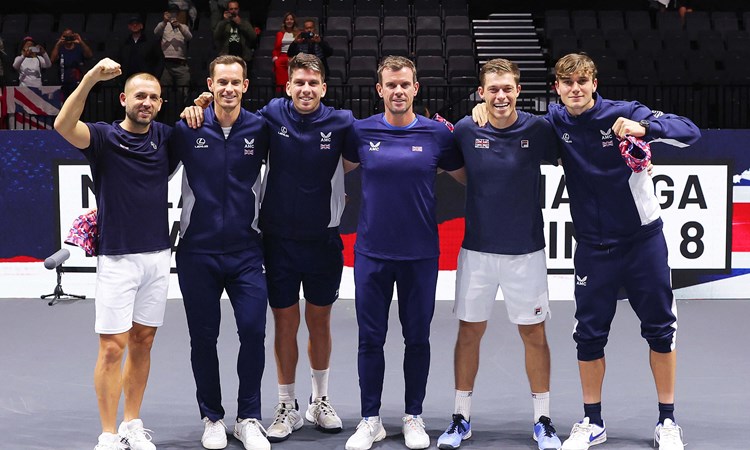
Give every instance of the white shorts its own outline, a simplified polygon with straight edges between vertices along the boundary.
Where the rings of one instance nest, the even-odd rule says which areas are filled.
[[[134,322],[146,326],[157,327],[163,324],[168,290],[171,259],[170,249],[154,252],[120,255],[98,255],[97,260],[97,278],[95,296],[95,307],[96,311],[95,332],[99,334],[118,334],[128,331]]]
[[[550,316],[547,278],[546,259],[544,250],[522,255],[505,255],[479,252],[461,248],[458,259],[458,267],[456,279],[456,298],[453,311],[459,320],[470,322],[481,322],[489,320],[499,287],[502,291],[510,321],[519,325],[530,325],[543,322]]]

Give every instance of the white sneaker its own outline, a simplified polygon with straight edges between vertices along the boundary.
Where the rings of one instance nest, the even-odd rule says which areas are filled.
[[[125,450],[128,448],[123,444],[121,443],[121,439],[119,435],[111,433],[105,432],[100,434],[98,438],[98,443],[94,449],[95,450]]]
[[[654,434],[654,443],[659,445],[659,450],[683,450],[685,446],[682,439],[683,434],[681,427],[680,427],[670,419],[665,419],[663,424],[661,423],[657,424]]]
[[[151,441],[150,430],[144,428],[141,419],[133,419],[128,422],[122,422],[118,429],[118,433],[124,445],[131,450],[156,450],[156,446]]]
[[[270,450],[271,446],[269,441],[266,436],[266,431],[257,419],[250,419],[248,418],[234,424],[234,436],[242,442],[246,450]]]
[[[581,422],[574,424],[569,437],[563,444],[562,449],[565,450],[588,450],[590,446],[599,444],[605,442],[607,438],[605,426],[599,426],[595,424],[591,424],[589,418],[585,417]]]
[[[317,429],[326,433],[338,433],[342,431],[342,422],[336,412],[331,405],[329,400],[325,396],[318,399],[309,404],[305,416],[308,421],[314,424]]]
[[[275,408],[274,420],[267,432],[269,442],[280,442],[288,439],[292,432],[301,428],[304,422],[300,413],[298,405],[295,399],[294,404],[280,403]]]
[[[407,415],[403,417],[403,424],[402,429],[404,436],[406,446],[411,449],[427,449],[430,445],[430,439],[425,430],[425,424],[420,415]]]
[[[367,450],[371,448],[374,442],[382,441],[386,437],[386,433],[379,416],[375,417],[363,418],[358,425],[356,431],[347,441],[345,446],[346,450]]]
[[[226,431],[227,431],[226,425],[224,423],[221,419],[213,423],[208,417],[203,417],[204,427],[204,431],[201,440],[201,444],[205,449],[214,450],[224,449],[228,444]]]

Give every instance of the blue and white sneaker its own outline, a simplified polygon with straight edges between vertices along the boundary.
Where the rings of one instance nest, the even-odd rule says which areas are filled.
[[[459,448],[462,441],[470,438],[472,433],[471,430],[470,422],[465,420],[462,414],[453,414],[451,423],[444,433],[438,438],[438,448],[445,450],[454,450]]]
[[[551,422],[550,418],[542,415],[534,426],[533,438],[538,444],[539,450],[561,450],[561,442],[557,435],[554,427]]]
[[[605,426],[590,423],[589,417],[585,417],[582,421],[575,424],[572,429],[569,438],[563,443],[562,450],[588,450],[593,445],[600,444],[606,441],[606,430]]]
[[[654,443],[658,445],[659,450],[683,450],[685,446],[682,439],[682,429],[670,419],[665,419],[663,424],[661,423],[657,424],[654,435]]]

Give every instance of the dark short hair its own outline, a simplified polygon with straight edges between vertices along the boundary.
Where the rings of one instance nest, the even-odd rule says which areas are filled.
[[[237,63],[241,65],[243,72],[243,79],[247,79],[247,67],[246,63],[243,59],[238,56],[232,55],[221,55],[212,60],[209,66],[209,76],[213,78],[215,66],[218,64],[229,65]]]
[[[417,79],[417,70],[412,60],[402,56],[394,56],[390,55],[383,58],[377,70],[378,78],[378,82],[382,84],[382,74],[383,70],[388,69],[392,71],[397,71],[406,68],[410,69],[413,73],[413,82],[416,83]]]
[[[323,81],[326,75],[324,66],[321,60],[316,55],[303,53],[299,53],[291,58],[288,63],[288,71],[289,79],[291,80],[293,71],[297,69],[307,69],[320,74]]]

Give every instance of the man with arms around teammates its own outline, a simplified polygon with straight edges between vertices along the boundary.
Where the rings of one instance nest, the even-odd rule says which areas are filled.
[[[260,222],[265,250],[265,262],[269,301],[275,320],[275,351],[277,367],[279,398],[273,424],[267,429],[270,442],[284,441],[303,424],[295,392],[295,377],[298,358],[297,335],[300,322],[300,285],[304,290],[305,318],[309,334],[308,355],[311,367],[312,390],[305,417],[324,433],[341,432],[342,424],[328,398],[328,382],[332,342],[330,328],[331,307],[338,296],[343,267],[343,245],[338,228],[344,208],[344,173],[341,156],[347,134],[354,121],[352,112],[321,105],[326,90],[324,65],[316,55],[300,53],[289,60],[289,79],[285,90],[292,100],[275,98],[259,112],[266,121],[270,135],[270,147],[264,180]]]
[[[454,135],[464,156],[467,181],[465,238],[459,254],[454,311],[459,320],[459,330],[454,355],[455,387],[455,406],[451,423],[438,441],[438,448],[452,450],[471,436],[470,412],[474,383],[479,366],[480,344],[495,302],[498,286],[502,289],[509,318],[517,326],[525,348],[525,365],[533,400],[533,437],[541,450],[559,450],[561,443],[550,420],[549,403],[550,373],[550,353],[545,332],[545,321],[550,316],[542,211],[539,203],[541,180],[540,163],[544,160],[557,163],[557,141],[550,124],[542,118],[516,109],[516,100],[521,90],[519,67],[506,59],[494,59],[487,62],[480,71],[478,93],[483,98],[489,125],[480,128],[469,116],[456,123]]]
[[[356,122],[349,144],[344,152],[346,169],[362,165],[362,203],[358,225],[354,267],[356,312],[359,329],[358,365],[362,420],[346,444],[347,450],[366,450],[386,436],[380,416],[381,399],[385,367],[383,347],[386,340],[388,317],[395,282],[398,290],[398,305],[405,345],[403,366],[405,382],[405,414],[402,428],[408,449],[429,448],[430,442],[421,416],[430,362],[430,325],[434,310],[439,255],[434,186],[438,169],[462,172],[463,161],[450,132],[445,125],[414,114],[412,104],[419,88],[414,64],[406,58],[389,56],[382,61],[378,70],[377,91],[384,101],[385,112]],[[461,177],[461,173],[453,172],[453,176]]]
[[[105,57],[84,75],[80,83],[67,99],[55,121],[55,128],[60,135],[83,152],[91,166],[98,211],[97,222],[99,231],[95,301],[96,313],[95,330],[99,335],[99,350],[94,377],[102,429],[95,450],[155,450],[154,445],[140,418],[140,410],[150,368],[150,353],[157,328],[163,323],[170,272],[171,248],[168,229],[167,184],[170,171],[167,144],[172,128],[153,121],[162,106],[161,90],[158,80],[152,74],[136,73],[126,80],[120,102],[125,108],[125,119],[111,123],[84,123],[80,121],[87,95],[97,82],[113,79],[122,73],[120,64]],[[118,428],[116,423],[119,398],[124,393],[124,420]],[[123,368],[122,361],[127,348],[127,354]]]
[[[661,450],[683,450],[682,430],[676,423],[674,415],[677,316],[659,204],[650,178],[645,170],[636,172],[626,165],[612,140],[603,130],[609,130],[620,141],[629,136],[685,148],[700,138],[700,130],[687,118],[651,110],[636,101],[610,101],[596,94],[597,72],[594,62],[586,54],[570,54],[560,58],[555,67],[556,79],[555,86],[563,104],[550,105],[547,116],[560,140],[561,155],[577,242],[574,258],[575,276],[576,323],[573,336],[576,341],[584,405],[584,419],[573,426],[570,437],[563,444],[563,450],[583,450],[606,441],[606,428],[601,412],[602,387],[605,371],[604,349],[616,310],[618,289],[625,288],[631,306],[641,321],[641,333],[650,346],[650,363],[657,391],[659,414],[654,436]]]
[[[214,102],[206,111],[203,126],[194,130],[181,121],[176,126],[171,145],[176,151],[184,167],[182,196],[181,237],[176,258],[179,281],[184,301],[191,342],[191,360],[196,386],[198,405],[205,428],[200,442],[206,449],[221,449],[227,446],[226,429],[223,420],[225,411],[222,406],[217,345],[221,316],[220,298],[225,289],[233,308],[240,342],[237,366],[239,381],[237,420],[234,426],[234,436],[239,439],[247,450],[268,450],[270,446],[261,423],[261,407],[260,388],[265,360],[264,344],[267,304],[266,282],[263,267],[262,243],[257,222],[260,198],[260,170],[268,148],[268,133],[264,121],[241,107],[242,95],[249,86],[244,59],[237,56],[223,55],[210,62],[208,86],[214,97]]]

